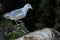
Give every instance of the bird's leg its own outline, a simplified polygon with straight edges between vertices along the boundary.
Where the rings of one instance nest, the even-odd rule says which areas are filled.
[[[30,33],[29,32],[25,26],[24,27],[24,22],[19,20],[16,21],[15,19],[16,24],[19,25],[21,25],[22,29],[21,31],[26,34]],[[19,24],[17,22],[17,21],[21,23]]]
[[[21,25],[21,23],[25,23],[23,21],[19,20],[17,20],[18,24]]]
[[[18,21],[18,22],[23,23],[23,21],[19,20]]]
[[[17,20],[15,20],[16,25],[20,25],[17,23]]]

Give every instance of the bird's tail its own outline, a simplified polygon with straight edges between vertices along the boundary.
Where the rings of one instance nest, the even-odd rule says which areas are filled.
[[[9,19],[9,16],[5,14],[2,16],[7,19]]]

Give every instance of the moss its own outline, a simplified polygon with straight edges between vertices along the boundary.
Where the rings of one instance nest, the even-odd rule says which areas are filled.
[[[13,21],[7,20],[2,20],[0,23],[0,27],[10,27],[14,25],[12,22]]]

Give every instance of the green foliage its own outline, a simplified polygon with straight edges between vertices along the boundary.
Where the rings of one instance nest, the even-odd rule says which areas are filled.
[[[16,38],[20,37],[24,35],[24,33],[22,32],[20,27],[16,27],[13,31],[5,32],[5,37],[6,35],[7,40],[14,40]]]

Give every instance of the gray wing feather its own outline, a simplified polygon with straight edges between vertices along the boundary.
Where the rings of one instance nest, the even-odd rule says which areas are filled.
[[[3,15],[8,15],[10,17],[14,17],[19,14],[22,13],[23,13],[22,7],[21,9],[17,9],[5,14]]]
[[[23,13],[23,10],[22,9],[18,9],[16,10],[15,10],[11,12],[10,13],[9,15],[14,17],[15,16],[21,13]]]

